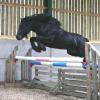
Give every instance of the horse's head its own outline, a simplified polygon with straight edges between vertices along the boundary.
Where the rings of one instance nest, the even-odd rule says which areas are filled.
[[[30,17],[26,17],[21,19],[21,23],[20,23],[16,37],[17,40],[21,40],[25,37],[27,37],[27,35],[31,30],[31,18]]]

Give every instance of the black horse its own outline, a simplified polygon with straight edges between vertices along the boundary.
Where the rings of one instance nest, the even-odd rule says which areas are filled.
[[[46,47],[45,46],[53,48],[63,49],[67,49],[67,53],[73,56],[85,57],[85,42],[89,42],[87,41],[89,40],[81,35],[75,33],[71,33],[63,30],[60,26],[61,26],[60,22],[56,19],[50,16],[48,16],[44,14],[34,14],[34,15],[27,17],[26,17],[22,19],[20,24],[19,27],[18,32],[16,36],[17,40],[22,40],[25,36],[26,38],[27,34],[31,31],[34,31],[35,32],[37,36],[35,37],[31,37],[30,39],[31,45],[34,50],[38,52],[45,51],[46,49]]]

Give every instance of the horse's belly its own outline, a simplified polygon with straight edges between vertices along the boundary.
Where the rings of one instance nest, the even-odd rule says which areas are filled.
[[[54,41],[50,42],[51,41],[44,41],[46,42],[42,43],[48,47],[62,49],[74,49],[76,46],[75,42],[72,36],[65,34],[61,35],[60,35],[55,38]]]
[[[50,43],[44,43],[44,45],[46,45],[48,47],[60,49],[67,49],[67,47],[64,43],[57,41],[56,42]]]

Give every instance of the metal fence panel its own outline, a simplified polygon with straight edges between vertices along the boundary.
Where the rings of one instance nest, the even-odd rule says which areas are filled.
[[[61,23],[63,28],[67,31],[77,33],[82,35],[86,37],[90,40],[100,40],[100,20],[100,0],[52,0],[52,13],[53,17],[57,18]],[[43,2],[45,0],[0,0],[0,36],[15,36],[16,32],[17,32],[18,26],[20,22],[20,19],[23,17],[31,15],[35,13],[43,13],[44,9],[46,9],[46,7],[44,7]]]
[[[100,40],[100,34],[99,36],[100,30],[100,4],[100,0],[51,0],[53,1],[53,5],[52,6],[53,10],[52,12],[53,16],[57,18],[57,19],[61,21],[63,28],[68,31],[77,33],[82,35],[88,38],[90,39],[88,40]]]

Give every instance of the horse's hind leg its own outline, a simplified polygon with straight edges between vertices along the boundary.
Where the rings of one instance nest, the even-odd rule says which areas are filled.
[[[72,50],[70,49],[67,50],[67,53],[73,56],[84,57],[85,57],[85,48],[82,46],[83,47],[79,46],[81,47],[73,50],[72,48]]]
[[[81,57],[80,52],[78,49],[76,49],[72,50],[74,49],[70,50],[72,49],[67,49],[67,53],[72,56],[76,56]]]

